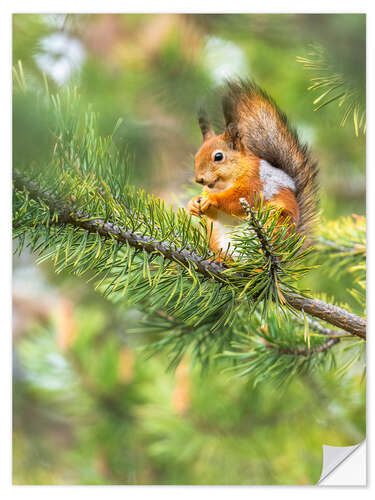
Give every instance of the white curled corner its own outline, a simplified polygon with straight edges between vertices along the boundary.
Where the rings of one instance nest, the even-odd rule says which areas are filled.
[[[343,486],[349,485],[356,486],[366,486],[366,442],[364,441],[352,446],[333,446],[323,445],[323,460],[321,476],[317,484],[320,486],[338,485]]]

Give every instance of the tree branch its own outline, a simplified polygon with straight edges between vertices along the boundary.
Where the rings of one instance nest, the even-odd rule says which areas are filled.
[[[41,199],[58,215],[58,221],[50,221],[55,224],[71,225],[85,230],[91,233],[98,233],[104,238],[115,238],[120,242],[150,253],[159,253],[168,259],[186,267],[193,264],[196,270],[205,277],[214,279],[222,283],[231,283],[237,276],[228,274],[229,267],[222,263],[202,258],[197,254],[186,249],[180,250],[168,242],[160,242],[148,236],[129,231],[125,228],[99,218],[94,220],[81,212],[75,211],[73,205],[63,204],[51,193],[43,189],[36,183],[14,172],[14,186],[21,190],[26,189],[32,198]],[[287,294],[284,299],[294,308],[321,319],[363,339],[366,339],[366,321],[362,318],[334,305],[326,303],[318,299],[312,299],[293,294]]]
[[[366,339],[366,320],[343,309],[318,299],[312,299],[299,296],[296,294],[290,294],[284,297],[290,305],[296,309],[314,316],[355,335],[363,339]]]
[[[317,242],[319,242],[326,247],[330,247],[334,251],[339,253],[354,254],[362,253],[365,249],[365,247],[361,245],[359,246],[354,246],[352,247],[339,245],[335,242],[323,237],[319,237]]]
[[[348,337],[348,332],[346,332],[342,330],[333,330],[329,328],[327,328],[323,326],[318,322],[307,316],[306,317],[310,329],[325,336],[336,338]],[[305,322],[305,318],[303,314],[302,314],[298,316],[297,320],[302,326]]]
[[[276,349],[280,354],[287,354],[301,356],[309,356],[315,354],[322,353],[330,349],[335,345],[340,342],[340,338],[332,338],[328,340],[328,341],[321,345],[311,349],[307,348],[298,348],[300,349],[289,348],[281,349],[278,347],[270,345],[271,346],[266,346],[272,349]]]

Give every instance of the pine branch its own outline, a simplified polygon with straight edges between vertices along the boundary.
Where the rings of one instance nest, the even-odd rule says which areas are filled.
[[[351,313],[337,306],[330,304],[318,299],[312,299],[305,297],[298,296],[296,293],[285,297],[289,304],[296,309],[323,320],[348,332],[361,338],[366,340],[366,320],[361,317]]]
[[[342,253],[353,254],[361,254],[365,251],[365,247],[361,246],[341,246],[336,243],[338,242],[335,242],[323,237],[319,237],[318,240],[321,244],[331,249],[335,252],[342,254]]]
[[[79,211],[75,211],[73,205],[68,206],[63,204],[51,193],[42,189],[34,182],[14,172],[13,178],[15,187],[21,190],[26,189],[34,199],[42,199],[58,216],[57,220],[51,220],[49,224],[56,224],[71,225],[85,230],[91,233],[95,233],[99,234],[105,238],[114,238],[121,243],[127,243],[131,246],[139,250],[144,250],[148,253],[158,253],[167,259],[171,260],[181,265],[189,267],[189,264],[193,263],[199,273],[209,278],[214,276],[219,281],[227,282],[227,278],[222,275],[225,270],[223,266],[215,262],[203,259],[199,255],[187,250],[180,250],[173,248],[170,243],[163,242],[159,242],[149,236],[130,231],[125,228],[99,218],[92,219],[89,215]]]
[[[123,244],[127,244],[136,249],[152,254],[156,253],[188,269],[193,264],[197,272],[206,277],[225,284],[238,284],[244,278],[237,273],[230,272],[230,267],[224,264],[203,258],[193,252],[185,249],[181,251],[168,241],[158,241],[152,237],[135,232],[100,218],[94,218],[80,211],[74,211],[74,204],[63,204],[51,193],[40,188],[37,183],[33,182],[21,175],[14,173],[14,179],[15,187],[20,190],[27,190],[31,198],[42,200],[55,214],[47,224],[56,224],[64,226],[73,226],[101,236],[105,239],[114,239]],[[302,311],[327,322],[363,339],[366,339],[366,321],[362,318],[351,313],[341,308],[317,299],[312,299],[300,296],[296,293],[284,293],[284,297],[287,303],[295,309]]]
[[[308,323],[310,328],[316,332],[329,337],[337,338],[346,337],[348,336],[347,332],[346,332],[342,330],[333,330],[329,328],[323,327],[320,323],[305,315],[300,315],[298,318],[298,322],[301,324],[305,324],[305,319],[306,319]]]
[[[297,62],[302,63],[305,68],[313,72],[314,76],[310,79],[312,84],[307,90],[318,91],[319,95],[313,102],[315,106],[314,111],[317,111],[322,108],[333,103],[337,103],[338,107],[343,110],[340,126],[344,126],[350,116],[352,118],[356,136],[358,136],[361,129],[364,135],[366,132],[366,114],[365,91],[366,85],[365,56],[365,47],[361,47],[361,57],[356,56],[357,63],[355,74],[350,74],[339,69],[337,62],[326,50],[323,46],[317,44],[313,44],[307,57],[296,57]],[[341,66],[345,58],[345,54],[341,54],[342,59]]]
[[[279,269],[279,263],[277,257],[274,252],[272,244],[267,237],[264,232],[263,228],[256,217],[255,212],[250,206],[245,198],[240,198],[240,203],[245,212],[250,219],[251,225],[257,236],[261,244],[264,253],[267,258],[270,262],[270,273],[273,277],[276,275]]]
[[[318,299],[311,299],[304,297],[300,297],[296,294],[284,295],[286,300],[292,307],[324,320],[362,338],[366,338],[366,324],[365,320],[336,306],[324,302]],[[262,249],[264,253],[270,260],[270,272],[276,276],[278,268],[278,262],[273,249],[272,244],[266,237],[255,217],[254,211],[250,206],[246,199],[241,198],[240,202],[244,210],[249,217],[252,225],[261,243]]]
[[[304,356],[306,357],[309,356],[320,353],[324,353],[340,342],[341,338],[332,338],[323,344],[315,347],[311,349],[307,348],[302,348],[298,349],[290,348],[280,349],[279,347],[271,345],[267,346],[271,349],[276,349],[279,354],[289,355]]]

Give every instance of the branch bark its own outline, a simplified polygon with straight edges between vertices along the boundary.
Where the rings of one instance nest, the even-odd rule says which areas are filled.
[[[311,299],[294,294],[286,296],[286,299],[290,305],[296,309],[314,316],[355,335],[363,339],[366,339],[366,320],[341,308],[317,299]]]
[[[338,338],[349,337],[348,332],[341,330],[334,330],[323,326],[318,322],[308,316],[306,316],[307,321],[310,329],[322,335],[333,338]],[[305,316],[302,314],[297,317],[297,321],[303,326],[305,322]]]
[[[132,232],[123,227],[101,219],[93,220],[85,214],[74,210],[73,206],[63,204],[51,193],[43,189],[36,183],[14,172],[14,186],[21,190],[26,189],[33,198],[43,200],[58,216],[58,222],[50,221],[56,224],[71,225],[85,230],[91,233],[98,233],[104,238],[115,238],[120,242],[150,253],[158,252],[166,258],[186,267],[193,264],[196,270],[205,277],[214,279],[223,283],[231,282],[231,277],[228,273],[228,267],[222,263],[210,260],[204,260],[197,254],[188,250],[180,250],[168,242],[160,242],[148,236]],[[325,321],[363,339],[366,339],[366,320],[341,308],[317,299],[312,299],[294,294],[289,294],[284,297],[290,305],[295,309],[309,314]]]
[[[340,342],[340,338],[331,338],[323,344],[314,348],[310,349],[306,348],[301,348],[297,349],[291,348],[281,349],[277,347],[271,346],[269,347],[275,349],[281,354],[287,354],[301,356],[306,356],[306,357],[311,355],[325,352],[330,349],[335,345]]]

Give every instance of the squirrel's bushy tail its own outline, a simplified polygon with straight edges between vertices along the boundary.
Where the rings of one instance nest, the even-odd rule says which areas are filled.
[[[227,82],[227,90],[223,97],[223,109],[226,125],[234,123],[241,135],[243,145],[258,157],[265,160],[274,166],[286,172],[296,183],[296,198],[299,208],[300,216],[297,231],[310,237],[318,215],[317,202],[317,176],[318,170],[316,162],[311,159],[307,146],[300,143],[296,131],[288,125],[288,121],[285,115],[268,95],[252,81],[237,80]]]

